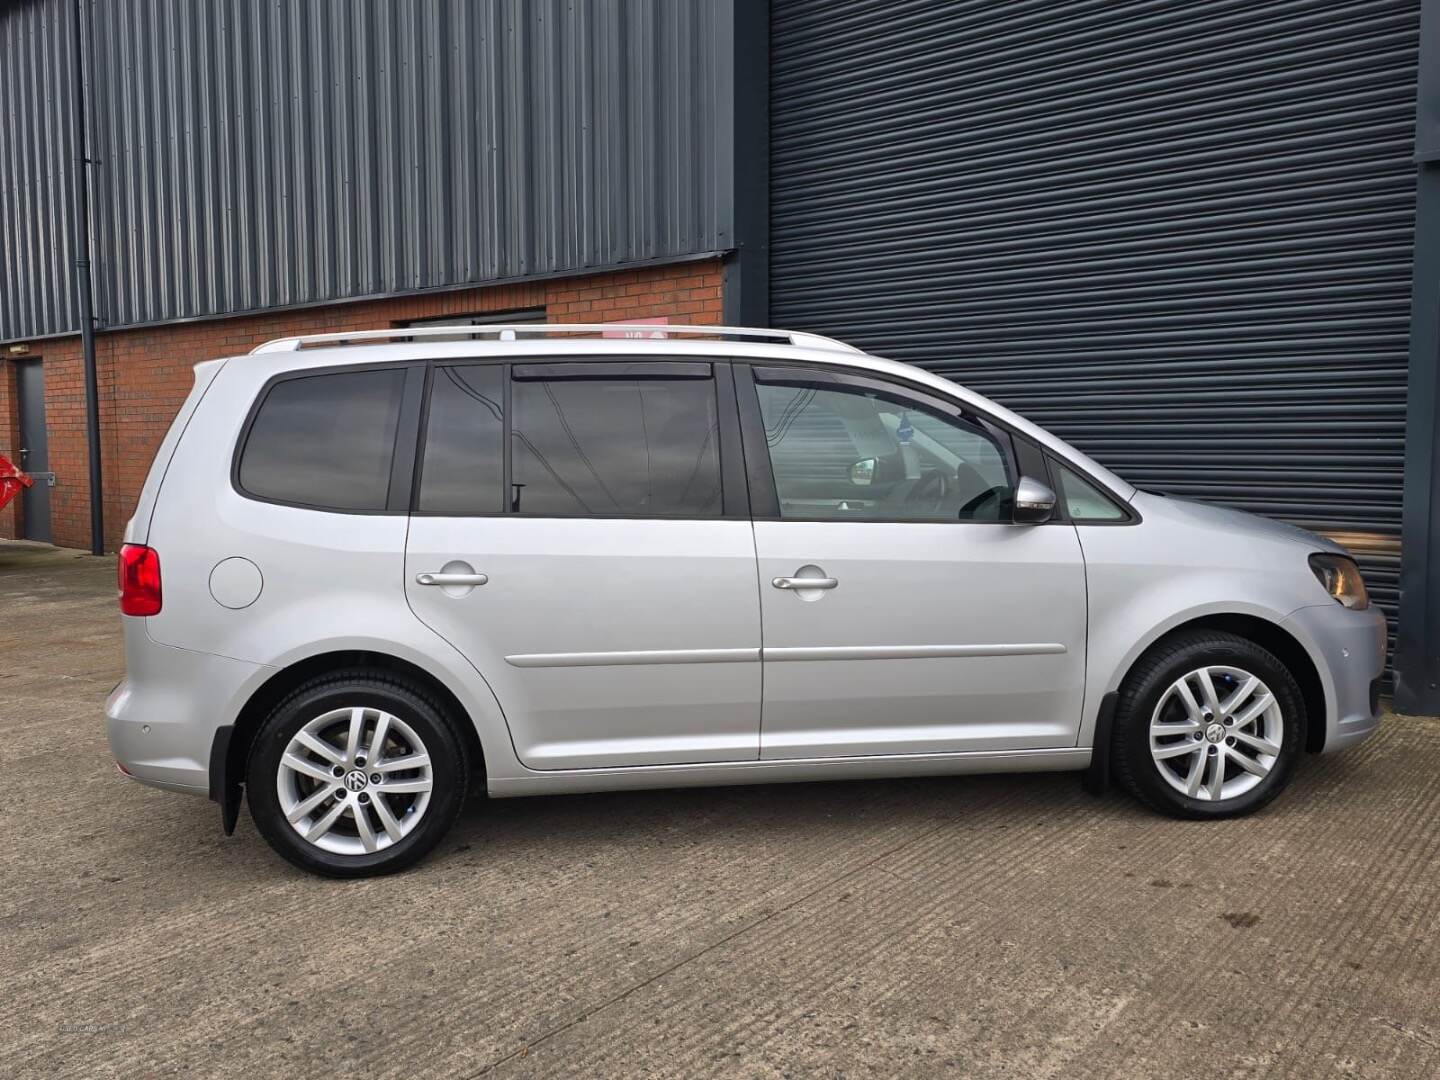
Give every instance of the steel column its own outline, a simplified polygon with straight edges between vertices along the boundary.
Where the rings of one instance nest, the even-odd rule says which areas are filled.
[[[91,537],[91,553],[97,556],[104,553],[103,489],[91,274],[89,213],[88,200],[88,151],[87,147],[83,31],[81,0],[73,0],[70,11],[73,49],[71,102],[73,154],[72,177],[72,234],[76,291],[76,317],[80,325],[84,372]]]
[[[732,182],[733,249],[724,264],[723,287],[724,319],[728,325],[765,326],[769,324],[769,36],[770,0],[733,0],[729,90],[733,96],[731,107],[723,112],[729,130],[728,163]]]
[[[1435,418],[1440,406],[1440,0],[1422,0],[1416,119],[1417,198],[1409,357],[1399,619],[1394,666],[1394,705],[1398,712],[1440,714],[1440,429]]]

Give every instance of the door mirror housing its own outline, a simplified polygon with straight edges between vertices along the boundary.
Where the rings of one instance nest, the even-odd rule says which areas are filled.
[[[863,487],[870,486],[874,480],[878,465],[878,460],[873,457],[854,462],[849,471],[850,480],[853,485]]]
[[[1056,494],[1044,483],[1029,477],[1022,477],[1015,489],[1013,503],[1013,521],[1017,524],[1037,524],[1047,522],[1053,514],[1057,499]]]

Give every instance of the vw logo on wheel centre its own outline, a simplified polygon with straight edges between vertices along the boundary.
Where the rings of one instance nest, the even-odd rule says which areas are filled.
[[[361,791],[368,786],[368,779],[364,770],[353,770],[346,774],[344,781],[345,786],[350,792],[355,793]]]

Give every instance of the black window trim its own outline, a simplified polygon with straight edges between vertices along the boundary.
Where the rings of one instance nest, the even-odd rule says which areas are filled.
[[[1018,477],[1028,477],[1042,482],[1054,492],[1055,482],[1049,466],[1050,458],[1041,446],[1028,438],[1012,431],[1010,435],[1016,458],[1016,472]],[[1052,515],[1054,521],[1057,515]]]
[[[362,516],[385,516],[408,515],[411,499],[417,433],[426,375],[426,360],[340,365],[295,369],[277,374],[266,380],[252,401],[232,452],[230,474],[231,488],[243,498],[251,501],[318,512]],[[259,413],[275,386],[293,380],[342,374],[398,369],[405,375],[391,456],[391,466],[385,509],[359,509],[280,499],[251,492],[240,481],[241,463]]]
[[[424,414],[417,428],[414,480],[410,493],[409,512],[412,516],[473,519],[508,517],[564,521],[601,520],[649,520],[707,522],[726,520],[750,520],[750,503],[745,477],[740,422],[736,414],[730,360],[719,357],[702,360],[640,356],[633,360],[515,361],[513,357],[456,357],[430,361],[424,395]],[[718,456],[721,481],[721,513],[703,517],[692,514],[624,513],[559,515],[513,509],[512,390],[514,382],[553,378],[580,380],[655,378],[709,380],[712,384],[719,435]],[[461,512],[446,510],[423,510],[418,507],[425,442],[428,437],[428,414],[434,367],[474,366],[480,364],[498,364],[505,367],[503,421],[502,510],[489,512]],[[529,369],[517,381],[515,368]]]
[[[709,361],[691,361],[685,360],[667,361],[646,360],[633,362],[615,361],[512,362],[510,378],[514,381],[542,381],[615,379],[706,380],[713,378],[713,364]]]
[[[1043,454],[1047,475],[1042,478],[1057,496],[1056,513],[1043,524],[1071,524],[1063,506],[1063,497],[1053,470],[1058,464],[1070,469],[1095,486],[1130,517],[1109,522],[1082,522],[1087,525],[1132,525],[1141,522],[1138,512],[1112,495],[1107,488],[1085,470],[1052,454],[1000,419],[970,404],[942,398],[934,388],[895,376],[859,368],[835,367],[810,361],[758,360],[733,362],[743,434],[754,521],[833,522],[849,519],[780,516],[778,497],[756,390],[756,372],[764,372],[789,381],[806,381],[817,387],[851,386],[862,389],[878,384],[938,402],[961,416],[978,422],[999,439],[1008,470],[1017,481],[1021,475],[1019,445]],[[877,524],[1005,525],[1014,522],[971,519],[920,521],[910,518],[855,518],[854,523]]]

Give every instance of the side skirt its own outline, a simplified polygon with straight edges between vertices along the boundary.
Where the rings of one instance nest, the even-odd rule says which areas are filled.
[[[1089,747],[1015,751],[778,760],[544,771],[521,777],[489,777],[488,794],[496,798],[532,795],[709,786],[996,773],[1084,770],[1092,763]]]

